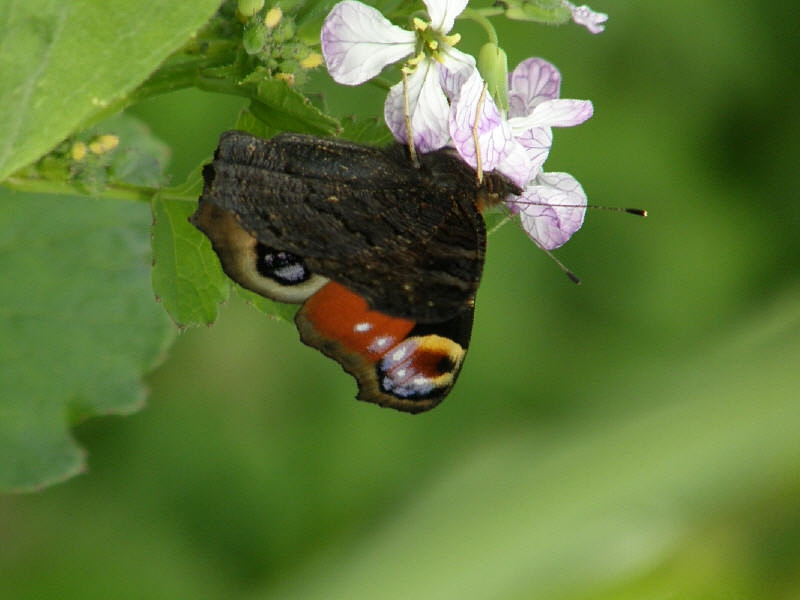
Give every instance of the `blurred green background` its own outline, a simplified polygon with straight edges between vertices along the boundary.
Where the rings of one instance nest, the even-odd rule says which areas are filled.
[[[134,416],[93,419],[74,432],[89,452],[90,472],[40,494],[0,498],[0,598],[373,598],[578,599],[645,598],[800,598],[800,250],[797,163],[799,155],[798,21],[786,10],[753,1],[645,3],[605,0],[592,6],[611,15],[606,33],[595,37],[576,26],[553,28],[495,20],[512,64],[534,54],[555,62],[563,74],[562,97],[592,99],[596,116],[580,128],[557,130],[547,170],[571,172],[596,204],[648,208],[648,220],[595,211],[559,256],[584,282],[576,287],[512,225],[491,236],[469,357],[454,393],[432,413],[414,417],[355,402],[355,382],[335,363],[299,343],[295,330],[233,300],[214,327],[184,331],[161,366],[149,376],[149,406]],[[212,152],[220,132],[234,124],[240,101],[184,91],[139,105],[132,111],[175,148],[171,172],[177,182]],[[380,115],[383,95],[373,89],[336,89],[320,72],[310,88],[325,92],[332,114]],[[458,22],[465,50],[475,50],[484,39],[476,28]]]

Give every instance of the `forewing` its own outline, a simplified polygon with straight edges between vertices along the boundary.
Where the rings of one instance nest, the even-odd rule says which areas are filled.
[[[453,314],[472,307],[483,265],[485,250],[485,227],[477,209],[474,175],[462,162],[439,155],[424,157],[421,169],[413,167],[400,146],[379,150],[350,143],[288,134],[266,141],[236,131],[223,135],[213,163],[204,171],[205,185],[198,213],[207,202],[234,215],[240,226],[263,245],[301,257],[310,272],[338,282],[362,296],[374,310],[420,322],[438,322],[452,318]]]

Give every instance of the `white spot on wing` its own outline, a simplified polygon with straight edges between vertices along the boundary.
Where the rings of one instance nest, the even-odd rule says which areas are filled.
[[[398,363],[404,359],[409,353],[409,349],[406,345],[402,345],[395,349],[388,358],[392,363]]]
[[[289,282],[302,282],[306,277],[306,271],[302,264],[295,263],[276,269],[274,271],[277,276]]]
[[[368,351],[372,353],[381,353],[394,344],[395,340],[393,336],[387,335],[376,337],[368,347]]]

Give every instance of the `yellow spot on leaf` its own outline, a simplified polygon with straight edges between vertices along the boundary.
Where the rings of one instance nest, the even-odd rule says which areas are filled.
[[[91,142],[89,144],[89,150],[94,154],[99,155],[110,151],[116,148],[119,144],[119,140],[118,136],[111,134],[105,134],[99,136]]]
[[[71,156],[73,160],[78,161],[83,160],[87,153],[87,148],[85,143],[81,142],[75,142],[71,149]]]

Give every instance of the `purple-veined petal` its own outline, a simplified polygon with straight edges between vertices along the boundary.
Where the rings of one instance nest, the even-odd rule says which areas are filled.
[[[586,27],[591,33],[596,34],[603,32],[605,29],[605,24],[608,19],[608,14],[593,11],[589,6],[585,5],[577,7],[569,2],[561,2],[570,9],[573,21],[575,23]]]
[[[440,84],[445,94],[451,103],[455,102],[459,99],[462,86],[470,77],[472,73],[462,70],[457,70],[453,71],[443,66],[439,68],[440,80]]]
[[[324,21],[320,37],[322,50],[329,73],[337,83],[348,85],[358,85],[378,75],[384,67],[410,55],[414,52],[416,37],[414,33],[393,25],[378,10],[358,2],[348,0],[335,5]]]
[[[519,209],[522,227],[538,246],[550,250],[560,247],[582,226],[586,210],[587,198],[580,184],[569,173],[541,173],[533,184],[528,186],[522,195],[512,200]]]
[[[516,134],[527,129],[539,127],[568,127],[578,125],[589,119],[593,114],[593,105],[589,100],[555,99],[543,102],[534,108],[530,114],[524,117],[516,117],[508,120]]]
[[[542,167],[548,156],[553,140],[552,128],[548,127],[538,127],[525,130],[515,135],[515,139],[525,150],[530,163],[530,176],[525,182],[522,187],[541,172]]]
[[[450,108],[445,95],[439,84],[439,63],[427,59],[419,64],[416,71],[407,77],[409,112],[415,147],[422,154],[443,148],[449,142],[450,136],[448,129],[448,114]],[[407,144],[406,116],[403,83],[402,81],[391,87],[384,106],[384,114],[387,125],[397,141]]]
[[[449,46],[440,48],[441,53],[444,58],[444,62],[440,67],[440,84],[448,98],[452,102],[457,100],[462,86],[473,74],[477,72],[476,62],[473,56],[464,53],[452,47]]]
[[[450,32],[454,24],[456,18],[467,6],[469,0],[423,0],[428,12],[432,28],[440,33],[445,34]]]
[[[560,92],[561,76],[558,70],[550,63],[540,58],[532,57],[521,62],[509,76],[509,117],[522,117],[528,115],[535,106],[547,100],[558,99]]]
[[[483,94],[484,83],[478,72],[474,71],[472,75],[462,86],[458,100],[451,104],[449,116],[449,132],[455,147],[462,159],[475,169],[477,165],[477,153],[474,136],[477,124],[478,145],[480,150],[482,170],[493,171],[500,162],[505,152],[506,144],[512,141],[511,128],[503,118],[489,93]],[[476,114],[483,95],[480,115],[476,124]]]
[[[532,178],[533,169],[526,149],[520,144],[516,140],[512,139],[506,144],[504,152],[496,169],[522,189],[527,185]],[[513,206],[509,204],[512,208],[513,211]]]

